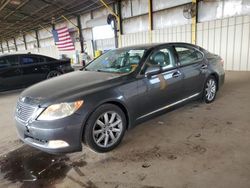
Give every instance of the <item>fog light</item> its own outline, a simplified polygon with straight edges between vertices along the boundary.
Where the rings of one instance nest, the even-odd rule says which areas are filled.
[[[52,140],[48,142],[48,147],[52,149],[60,148],[67,147],[70,145],[66,142],[62,140]]]

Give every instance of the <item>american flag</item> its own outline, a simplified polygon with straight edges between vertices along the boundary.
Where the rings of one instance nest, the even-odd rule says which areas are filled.
[[[75,48],[72,40],[70,36],[69,31],[67,27],[63,27],[55,30],[52,30],[53,37],[56,44],[60,52],[61,51],[70,51],[75,50]]]

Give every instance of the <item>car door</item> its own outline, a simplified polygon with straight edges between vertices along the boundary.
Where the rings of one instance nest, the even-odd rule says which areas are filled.
[[[23,83],[21,78],[22,76],[21,67],[20,69],[19,59],[17,55],[12,55],[10,56],[5,56],[0,58],[0,90],[4,90],[21,88]]]
[[[206,61],[202,52],[195,48],[187,45],[175,45],[174,47],[175,49],[178,61],[179,69],[181,73],[183,76],[183,81],[184,91],[185,97],[188,97],[200,94],[201,93],[203,89],[203,85],[206,77],[205,77],[207,70],[207,66]]]
[[[167,108],[177,101],[181,99],[182,95],[182,75],[176,65],[173,48],[168,46],[166,46],[154,50],[149,56],[144,65],[140,76],[143,77],[138,80],[138,91],[140,98],[138,107],[139,106],[140,110],[138,110],[139,114],[138,115],[139,119],[146,117],[152,114]],[[149,77],[145,76],[146,71],[149,66],[160,66],[162,71],[158,74]]]
[[[45,80],[44,72],[42,68],[43,64],[41,61],[41,60],[42,59],[37,56],[33,55],[30,55],[26,54],[28,55],[22,55],[20,59],[21,64],[22,68],[23,76],[23,81],[26,86],[28,86],[43,80],[44,78]]]

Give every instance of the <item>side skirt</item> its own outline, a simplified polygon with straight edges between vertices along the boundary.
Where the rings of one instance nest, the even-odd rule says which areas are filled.
[[[171,104],[170,104],[158,109],[144,115],[143,115],[136,119],[137,120],[139,120],[151,115],[156,113],[167,109],[174,106],[184,102],[191,99],[196,97],[200,95],[200,93],[197,93],[188,97],[175,102]]]

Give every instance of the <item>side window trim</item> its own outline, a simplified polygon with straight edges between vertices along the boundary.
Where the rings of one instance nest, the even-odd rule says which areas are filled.
[[[174,46],[168,45],[164,46],[161,46],[154,49],[153,49],[147,57],[145,61],[141,67],[141,70],[140,70],[138,75],[144,75],[143,71],[144,71],[146,64],[151,56],[157,51],[161,50],[162,49],[167,49],[169,51],[170,55],[170,61],[174,62],[173,63],[173,67],[165,69],[164,70],[163,68],[161,73],[163,73],[169,71],[170,71],[177,68],[178,66],[177,61],[174,54],[175,52],[174,48],[172,47]]]
[[[192,46],[186,45],[174,45],[172,46],[175,53],[177,63],[178,67],[183,67],[199,63],[204,60],[205,56],[204,53],[197,48]],[[199,60],[197,60],[191,63],[185,65],[181,65],[180,63],[179,56],[176,50],[176,47],[183,48],[192,49],[198,52],[202,55],[202,58]]]

